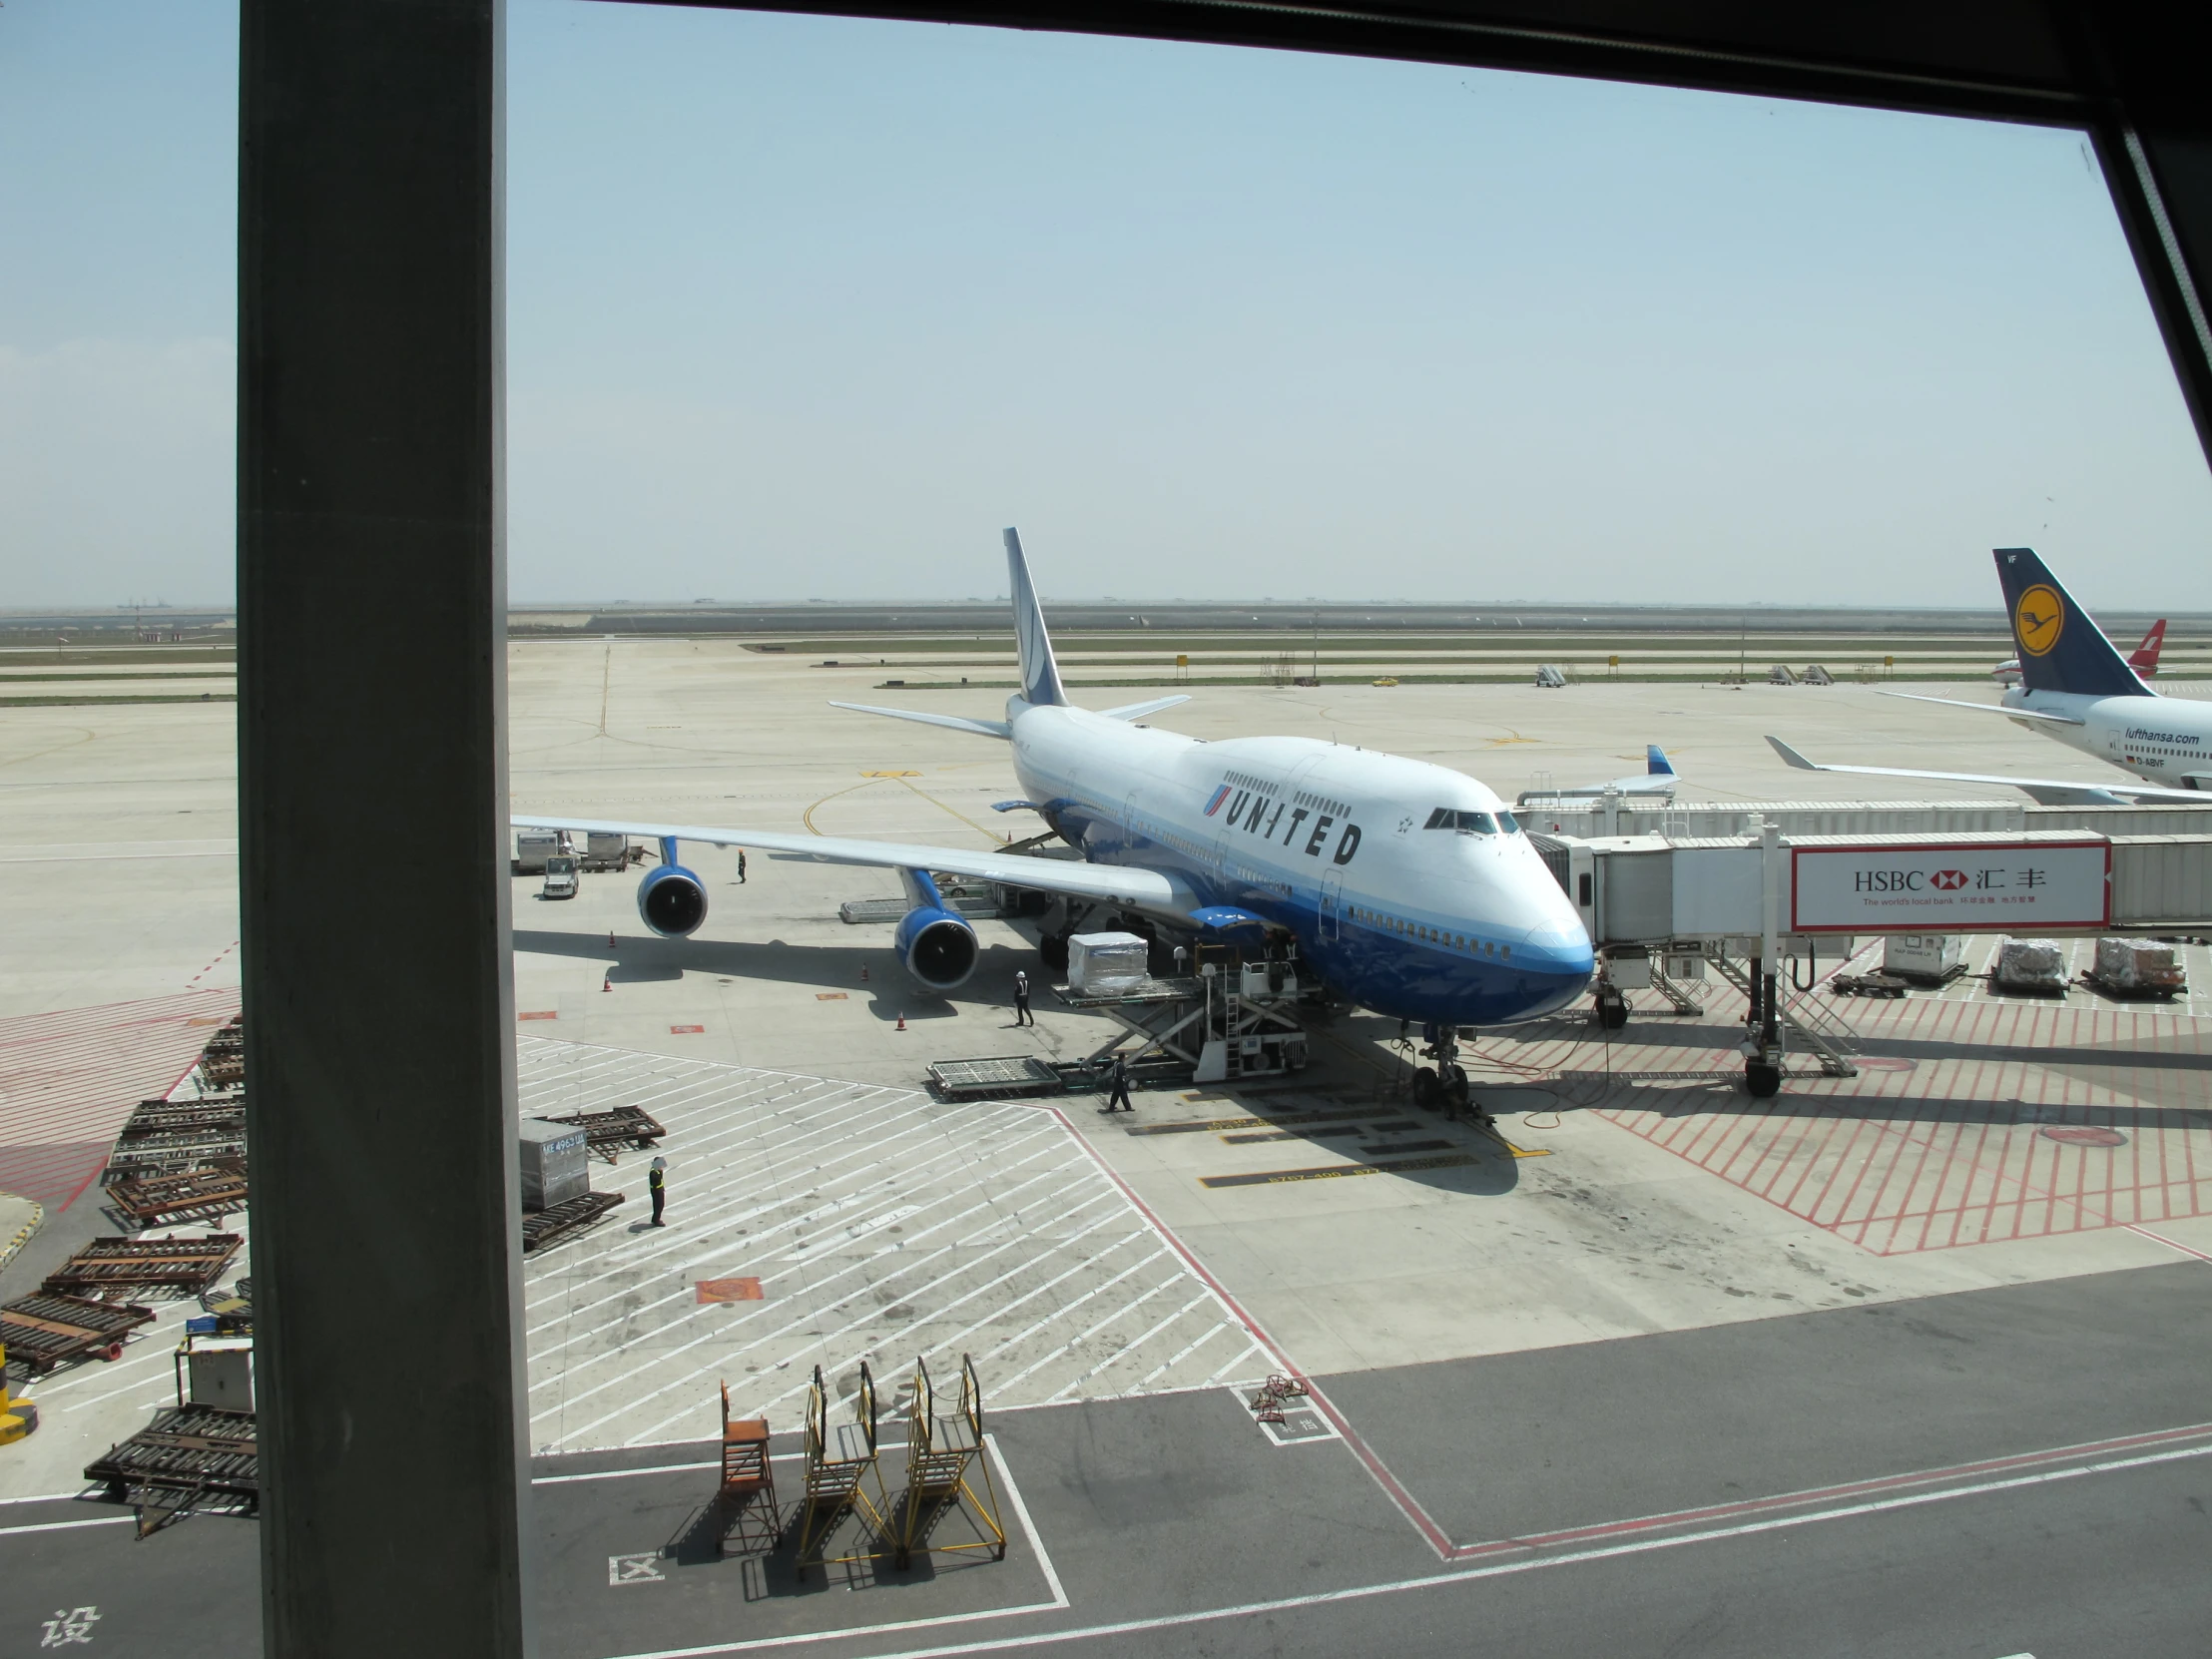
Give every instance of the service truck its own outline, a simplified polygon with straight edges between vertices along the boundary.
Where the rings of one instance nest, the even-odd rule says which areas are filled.
[[[563,852],[549,855],[546,861],[544,882],[540,896],[549,899],[564,899],[576,896],[580,888],[580,878],[577,857],[572,853]]]

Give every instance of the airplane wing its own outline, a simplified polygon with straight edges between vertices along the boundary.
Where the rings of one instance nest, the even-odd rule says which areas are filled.
[[[1996,713],[2012,719],[2045,725],[2079,727],[2085,724],[2080,719],[2012,707],[1931,697],[1923,695],[1884,691],[1881,695],[1987,713]]]
[[[799,833],[577,818],[559,815],[516,813],[510,819],[514,827],[621,834],[646,838],[688,840],[810,858],[816,861],[946,873],[1116,903],[1176,917],[1186,916],[1199,900],[1189,888],[1156,870],[998,852],[979,852],[918,843],[899,843]]]
[[[2109,784],[2025,779],[2014,777],[1815,763],[1771,734],[1766,739],[1787,765],[1800,770],[1991,785],[2020,789],[2041,806],[2129,805],[2207,805],[2207,797],[2200,793],[2118,782]]]
[[[1104,718],[1133,722],[1145,716],[1191,701],[1190,694],[1178,694],[1140,703],[1118,707],[1100,712]]]
[[[1010,728],[1006,722],[982,720],[947,714],[899,710],[830,700],[831,707],[944,728],[1004,740],[1009,738]]]

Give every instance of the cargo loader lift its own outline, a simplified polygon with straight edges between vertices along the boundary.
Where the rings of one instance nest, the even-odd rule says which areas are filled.
[[[1004,1560],[1006,1541],[984,1445],[979,1383],[970,1357],[962,1354],[959,1401],[953,1414],[938,1416],[925,1362],[917,1359],[909,1405],[907,1483],[900,1500],[893,1563],[904,1569],[916,1550],[953,1552],[987,1550],[993,1560]],[[938,1544],[931,1541],[937,1526],[956,1511],[965,1516],[976,1533],[975,1541]],[[973,1475],[980,1471],[980,1490]]]
[[[802,1571],[810,1565],[853,1563],[877,1558],[880,1551],[870,1546],[889,1540],[890,1528],[882,1516],[889,1503],[881,1485],[876,1434],[876,1395],[868,1366],[861,1362],[852,1422],[830,1425],[828,1421],[829,1393],[822,1370],[817,1365],[809,1393],[806,1426],[806,1495],[799,1531],[796,1565]],[[832,1558],[823,1555],[830,1535],[848,1515],[858,1515],[866,1532],[862,1548]],[[864,1486],[872,1478],[877,1498],[871,1499]]]

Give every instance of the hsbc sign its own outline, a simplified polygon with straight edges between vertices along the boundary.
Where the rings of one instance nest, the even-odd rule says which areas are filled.
[[[1954,840],[1930,845],[1792,846],[1791,932],[1951,931],[2031,931],[2038,928],[2102,927],[2109,921],[2110,846],[2105,840],[2031,843],[2006,838],[1978,845]]]

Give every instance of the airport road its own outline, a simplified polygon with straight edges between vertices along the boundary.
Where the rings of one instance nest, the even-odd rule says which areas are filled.
[[[556,1659],[774,1650],[862,1655],[1052,1651],[1116,1654],[1620,1654],[2104,1656],[2199,1656],[2212,1611],[2212,1431],[2201,1382],[2212,1315],[2212,1269],[2183,1266],[1776,1321],[1756,1351],[1740,1326],[1319,1382],[1352,1436],[1270,1444],[1236,1393],[1221,1389],[999,1414],[991,1423],[1008,1559],[792,1575],[787,1557],[715,1560],[695,1529],[714,1475],[705,1444],[538,1461],[540,1650]],[[19,1501],[0,1511],[0,1633],[29,1651],[58,1606],[97,1608],[100,1638],[137,1651],[191,1656],[255,1650],[252,1525],[199,1516],[141,1542],[106,1504]],[[1386,1493],[1364,1457],[1412,1490],[1447,1534],[1441,1552]],[[800,1467],[778,1465],[788,1501]]]

